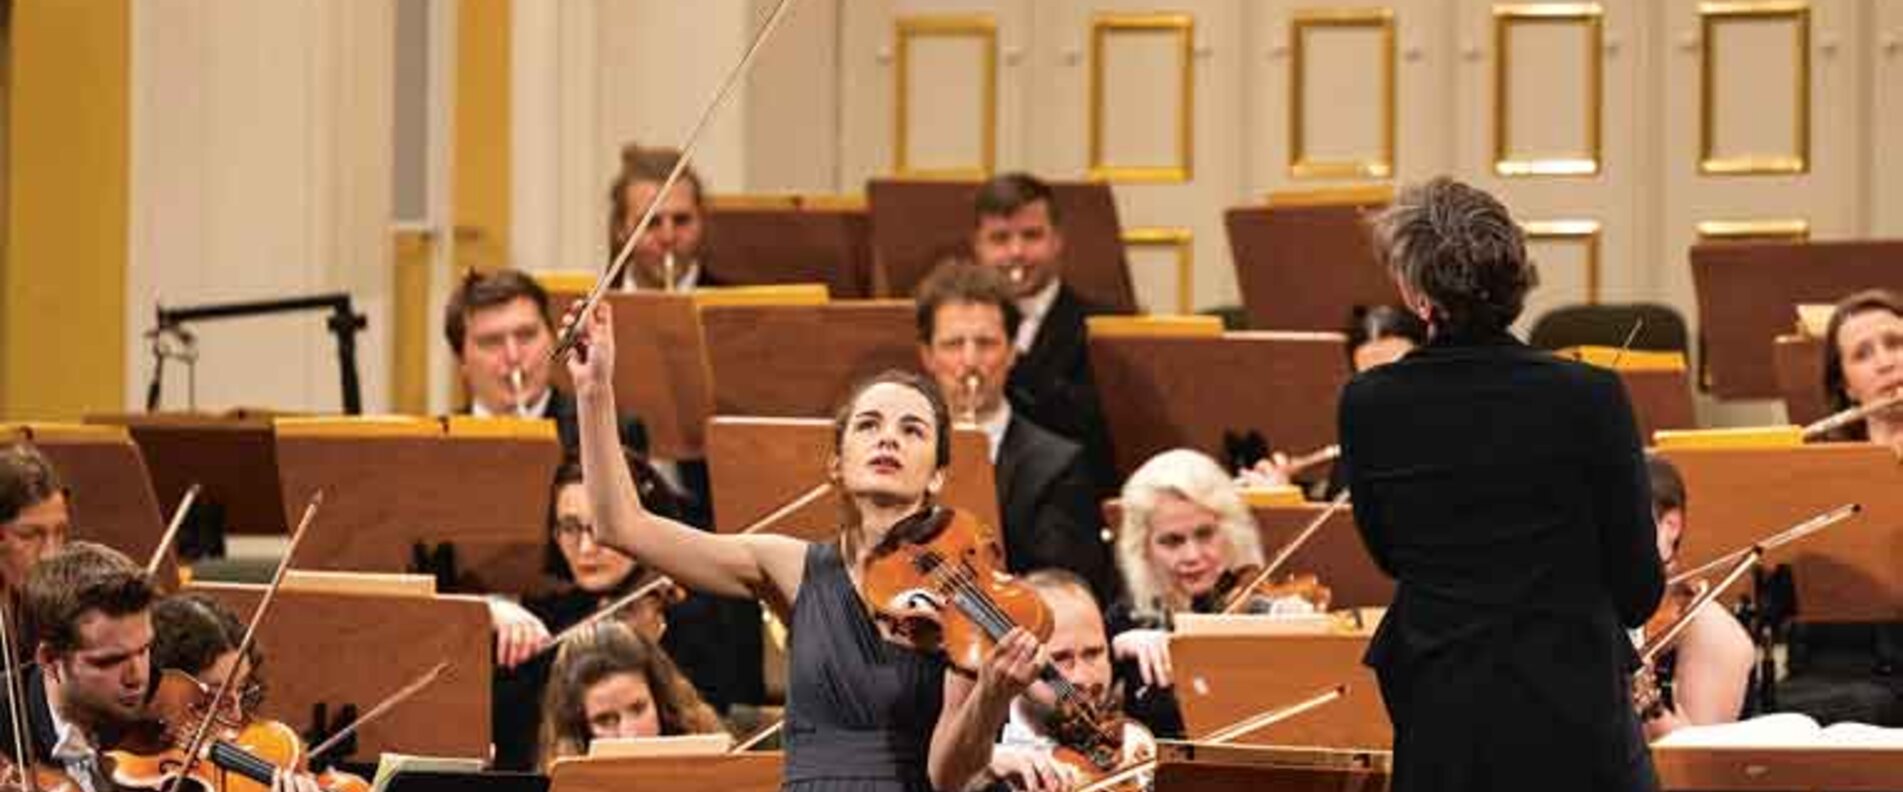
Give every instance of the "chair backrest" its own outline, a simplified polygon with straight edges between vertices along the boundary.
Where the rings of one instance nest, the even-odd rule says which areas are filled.
[[[1588,345],[1618,347],[1624,345],[1634,326],[1643,322],[1630,348],[1637,350],[1689,352],[1688,332],[1683,316],[1670,306],[1648,303],[1626,304],[1585,304],[1562,307],[1545,314],[1535,324],[1529,334],[1529,344],[1546,350]]]

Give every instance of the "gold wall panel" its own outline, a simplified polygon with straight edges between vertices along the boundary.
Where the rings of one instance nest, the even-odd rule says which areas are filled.
[[[985,178],[995,166],[998,93],[998,51],[996,22],[989,14],[919,16],[900,18],[896,24],[894,91],[894,169],[895,175],[928,178]],[[914,48],[923,42],[974,39],[981,51],[977,67],[980,73],[978,127],[975,131],[978,139],[979,161],[965,166],[921,165],[911,149],[916,137],[912,126]]]
[[[1600,302],[1602,289],[1601,254],[1602,224],[1596,219],[1554,219],[1523,222],[1522,226],[1529,243],[1567,243],[1582,246],[1584,250],[1584,289],[1586,303]],[[1546,267],[1539,267],[1543,282],[1551,280]]]
[[[1700,66],[1699,171],[1705,174],[1792,174],[1808,172],[1810,137],[1810,4],[1802,0],[1750,0],[1742,2],[1705,2],[1698,4],[1701,28]],[[1721,77],[1719,55],[1722,30],[1731,26],[1788,23],[1794,38],[1791,64],[1793,105],[1789,111],[1792,151],[1779,153],[1728,153],[1720,151],[1718,95]],[[1763,118],[1768,123],[1776,119]]]
[[[1289,28],[1290,43],[1289,171],[1293,179],[1390,178],[1394,173],[1397,109],[1396,105],[1397,85],[1394,11],[1385,8],[1305,10],[1295,12]],[[1379,77],[1377,147],[1360,157],[1334,158],[1312,155],[1306,129],[1311,109],[1307,92],[1311,34],[1361,30],[1378,36],[1379,61],[1368,66]],[[1341,97],[1316,97],[1318,104],[1339,102]]]
[[[1571,3],[1567,4],[1519,4],[1494,6],[1494,48],[1493,93],[1494,171],[1501,176],[1593,175],[1600,171],[1602,159],[1603,79],[1603,8],[1597,3]],[[1523,150],[1516,146],[1513,88],[1513,78],[1535,79],[1528,70],[1514,71],[1517,65],[1513,57],[1515,31],[1531,31],[1542,28],[1580,28],[1586,50],[1581,91],[1583,127],[1577,132],[1578,147],[1571,151],[1545,151]]]
[[[1776,219],[1734,220],[1710,220],[1697,223],[1696,232],[1701,241],[1775,239],[1804,240],[1809,238],[1810,226],[1809,221],[1801,218],[1780,218]]]
[[[1194,20],[1189,14],[1165,13],[1161,14],[1099,14],[1092,21],[1089,83],[1088,164],[1090,177],[1116,182],[1163,183],[1189,181],[1193,174],[1194,132]],[[1174,118],[1174,161],[1142,163],[1114,162],[1109,150],[1108,109],[1112,88],[1108,85],[1109,53],[1116,39],[1132,40],[1136,37],[1153,37],[1160,35],[1175,39],[1169,44],[1175,55],[1177,100],[1172,108],[1155,108],[1166,118]]]
[[[1133,228],[1125,230],[1122,236],[1123,241],[1133,254],[1144,248],[1167,250],[1175,256],[1175,314],[1188,314],[1193,312],[1194,298],[1194,255],[1193,232],[1187,228],[1158,227],[1154,228]],[[1143,282],[1141,265],[1132,255],[1133,281]],[[1151,313],[1158,313],[1156,306],[1148,306]]]

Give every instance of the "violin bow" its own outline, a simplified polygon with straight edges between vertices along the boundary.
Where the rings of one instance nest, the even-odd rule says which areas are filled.
[[[549,354],[551,360],[559,360],[572,351],[583,325],[613,284],[620,282],[623,272],[640,240],[644,238],[650,224],[689,164],[714,114],[725,104],[733,89],[748,72],[757,55],[779,24],[791,4],[791,0],[778,0],[771,14],[758,31],[741,59],[732,68],[702,110],[681,148],[680,156],[608,268],[597,281],[583,301],[576,320],[564,327]]]
[[[1666,647],[1670,646],[1689,625],[1694,617],[1761,560],[1763,552],[1762,548],[1754,547],[1742,557],[1738,558],[1726,575],[1715,585],[1707,585],[1694,597],[1675,621],[1641,648],[1639,655],[1642,664],[1650,664]]]
[[[240,670],[245,669],[245,660],[254,643],[256,632],[281,586],[299,545],[311,525],[324,498],[324,492],[320,489],[313,493],[268,586],[263,593],[235,651],[238,663],[217,688],[210,702],[207,713],[198,723],[191,740],[185,746],[184,763],[165,787],[165,792],[179,792],[182,781],[191,772],[208,737],[224,702],[234,689]]]
[[[1739,558],[1748,556],[1758,558],[1772,550],[1819,532],[1824,529],[1858,514],[1861,509],[1860,503],[1848,503],[1818,514],[1804,521],[1741,549],[1727,553],[1692,569],[1671,576],[1667,581],[1667,585],[1675,585],[1697,578],[1724,567]]]
[[[1348,689],[1346,683],[1337,685],[1290,705],[1271,709],[1243,719],[1213,732],[1207,737],[1195,742],[1207,744],[1222,744],[1234,741],[1247,734],[1306,713],[1344,697]],[[1155,768],[1158,760],[1152,758],[1138,762],[1079,787],[1076,792],[1100,792],[1118,787]]]
[[[176,539],[186,518],[202,490],[202,485],[194,482],[186,491],[178,504],[168,525],[157,546],[152,553],[145,568],[146,576],[151,577],[157,574],[164,558]]]
[[[1302,546],[1337,512],[1347,504],[1351,493],[1348,489],[1343,489],[1315,518],[1281,548],[1276,555],[1247,585],[1236,590],[1240,592],[1249,592],[1271,579],[1294,553]],[[1242,606],[1247,600],[1247,596],[1237,596],[1220,612],[1224,615],[1232,615],[1239,612]]]
[[[330,751],[361,728],[373,722],[392,709],[436,681],[450,665],[448,661],[439,661],[435,666],[385,698],[366,712],[310,750],[307,755],[307,759],[316,757]]]
[[[583,619],[558,633],[524,660],[531,659],[592,628],[601,621],[612,616],[619,611],[673,583],[672,577],[659,575],[591,613]],[[772,512],[750,524],[735,535],[745,535],[755,533],[773,525],[831,492],[833,488],[832,482],[822,482],[784,504]]]
[[[783,729],[785,722],[784,717],[758,730],[753,734],[731,748],[727,753],[732,754],[743,753],[760,744],[770,737],[778,733]]]
[[[5,683],[8,696],[8,723],[12,733],[14,756],[13,769],[19,773],[21,786],[28,792],[39,792],[32,768],[32,754],[29,749],[31,736],[22,706],[25,701],[26,686],[22,675],[24,668],[18,667],[11,625],[10,605],[0,601],[0,662],[4,662],[7,679]]]

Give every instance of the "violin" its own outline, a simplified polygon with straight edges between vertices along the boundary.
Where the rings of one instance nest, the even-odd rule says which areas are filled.
[[[1676,626],[1692,618],[1691,608],[1709,588],[1709,581],[1701,578],[1688,581],[1675,582],[1669,586],[1657,609],[1640,630],[1641,666],[1633,675],[1631,693],[1634,708],[1642,720],[1650,720],[1663,714],[1669,703],[1672,682],[1660,670],[1658,653],[1663,651],[1667,635],[1673,632]],[[1645,650],[1655,646],[1659,648],[1648,654]]]
[[[929,507],[897,523],[869,553],[858,591],[879,622],[920,651],[943,652],[954,667],[975,674],[988,651],[1014,629],[1023,627],[1041,642],[1048,639],[1054,627],[1050,610],[1035,592],[1006,573],[1002,548],[993,530],[967,512],[939,507]],[[1114,771],[1123,764],[1122,732],[1099,713],[1096,705],[1046,661],[1037,675],[1058,696],[1053,735],[1097,775]]]
[[[0,790],[20,790],[28,792],[83,792],[84,788],[61,768],[37,761],[24,766],[15,764],[6,756],[0,756]],[[21,773],[23,769],[30,777]]]
[[[150,790],[167,790],[181,767],[191,766],[183,781],[207,792],[269,792],[274,773],[280,769],[306,773],[308,756],[295,730],[282,722],[252,718],[238,706],[226,706],[212,713],[213,690],[191,676],[170,668],[162,673],[148,703],[149,718],[132,729],[115,749],[107,752],[112,761],[112,781],[123,788]],[[315,776],[319,787],[329,792],[369,792],[369,785],[363,778],[328,768]],[[184,747],[208,719],[212,735],[198,762],[188,762]]]
[[[1052,735],[1058,744],[1051,749],[1052,760],[1073,770],[1085,785],[1108,781],[1099,788],[1121,792],[1138,792],[1149,788],[1151,780],[1150,774],[1137,773],[1120,780],[1110,780],[1114,776],[1123,776],[1126,769],[1155,759],[1155,736],[1142,724],[1121,715],[1114,706],[1106,706],[1098,725],[1102,730],[1119,736],[1121,757],[1117,766],[1109,768],[1100,767],[1087,753],[1071,748],[1067,741],[1066,726],[1062,718],[1054,718],[1046,724],[1048,734]]]
[[[1278,582],[1271,582],[1260,574],[1262,568],[1255,565],[1244,565],[1223,576],[1226,584],[1218,586],[1214,600],[1220,613],[1283,615],[1326,613],[1332,600],[1332,592],[1314,573],[1295,573]]]

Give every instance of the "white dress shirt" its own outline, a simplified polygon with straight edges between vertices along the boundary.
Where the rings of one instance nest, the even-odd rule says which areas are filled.
[[[1016,301],[1021,314],[1021,319],[1015,338],[1015,346],[1020,354],[1027,353],[1033,346],[1038,332],[1056,299],[1060,288],[1060,281],[1054,278],[1040,291],[1028,297]]]

